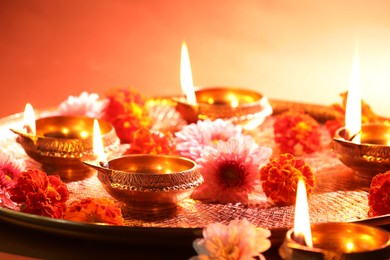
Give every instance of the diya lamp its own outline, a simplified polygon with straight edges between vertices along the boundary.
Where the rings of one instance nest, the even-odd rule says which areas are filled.
[[[98,171],[98,178],[108,193],[117,200],[123,202],[129,209],[151,212],[166,210],[170,211],[176,209],[178,202],[189,197],[192,193],[194,189],[203,183],[203,179],[195,162],[189,159],[182,157],[166,155],[134,154],[121,156],[96,165],[85,161],[85,164]]]
[[[338,129],[335,134],[332,144],[332,149],[338,156],[342,163],[354,170],[356,176],[363,180],[370,181],[376,174],[385,172],[390,170],[390,126],[383,123],[377,123],[361,124],[361,99],[359,81],[359,76],[358,57],[356,52],[352,74],[350,87],[349,85],[345,119],[346,118],[345,126]]]
[[[102,132],[104,146],[109,149],[119,145],[120,141],[116,134],[114,127],[109,123],[105,121],[82,116],[53,116],[40,118],[35,121],[35,115],[31,105],[26,105],[26,109],[24,115],[24,130],[10,129],[18,135],[17,142],[19,142],[29,157],[42,164],[42,169],[49,173],[54,173],[60,175],[63,180],[69,180],[82,179],[91,174],[91,169],[82,163],[86,160],[92,160],[96,157],[93,152],[93,146],[92,139],[94,126],[94,122],[100,126]]]
[[[107,161],[104,152],[101,137],[94,136],[94,152],[97,157],[97,164],[89,162],[84,162],[87,166],[98,171],[98,178],[107,192],[116,199],[126,204],[129,209],[151,212],[173,210],[177,207],[177,203],[191,195],[194,189],[204,182],[199,170],[195,161],[183,157],[166,155],[134,154],[120,156]]]
[[[294,227],[287,232],[283,243],[279,250],[280,256],[284,259],[330,259],[334,260],[343,259],[388,259],[390,256],[390,232],[381,229],[365,225],[354,223],[318,223],[310,225],[308,207],[305,184],[303,180],[299,180],[297,192],[295,211]]]
[[[235,123],[242,125],[244,129],[249,130],[254,129],[262,123],[266,117],[272,114],[272,108],[268,101],[267,97],[255,91],[236,87],[220,87],[194,88],[191,69],[188,52],[184,42],[182,46],[180,74],[182,91],[185,93],[185,98],[174,98],[177,104],[176,109],[187,123],[194,123],[200,120],[209,119],[214,120],[220,118],[230,120]]]

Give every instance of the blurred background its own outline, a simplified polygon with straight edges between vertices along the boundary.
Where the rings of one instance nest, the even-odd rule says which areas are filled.
[[[78,95],[83,91],[94,92],[104,95],[110,88],[132,86],[148,96],[161,95],[177,95],[181,93],[179,73],[181,44],[184,39],[187,43],[192,67],[194,84],[198,86],[238,86],[256,90],[271,98],[329,105],[339,101],[339,94],[348,89],[355,46],[358,40],[360,46],[361,84],[363,99],[369,103],[375,112],[390,117],[390,106],[387,98],[390,94],[390,2],[385,0],[332,0],[324,1],[302,0],[209,0],[112,0],[108,1],[90,0],[42,0],[37,1],[0,1],[0,117],[23,111],[25,103],[30,102],[36,108],[56,106],[70,95]]]

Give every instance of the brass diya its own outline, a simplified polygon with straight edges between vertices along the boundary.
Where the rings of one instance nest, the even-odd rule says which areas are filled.
[[[347,259],[351,260],[358,259],[388,259],[390,256],[390,233],[381,229],[365,225],[353,223],[319,223],[311,225],[313,247],[308,247],[299,243],[294,240],[294,230],[290,229],[287,233],[284,241],[279,251],[280,254],[283,259],[330,259],[335,260]]]
[[[43,169],[49,173],[59,174],[65,180],[70,180],[82,178],[91,170],[83,164],[83,161],[95,159],[93,151],[93,132],[94,118],[79,116],[54,116],[42,118],[36,120],[36,133],[35,135],[28,131],[28,132],[11,129],[14,133],[18,134],[17,142],[19,142],[29,157],[42,164]],[[119,139],[116,134],[114,127],[109,123],[102,120],[98,120],[104,145],[108,149],[119,144]]]
[[[195,93],[197,104],[191,104],[183,99],[176,99],[177,104],[176,109],[188,123],[192,123],[209,118],[209,119],[214,120],[219,118],[224,119],[229,119],[236,123],[242,124],[244,128],[248,130],[254,129],[262,123],[266,117],[272,114],[272,108],[266,97],[261,94],[251,90],[229,87],[213,87],[211,88],[200,88],[194,91]]]
[[[363,179],[370,180],[378,173],[383,173],[390,170],[390,147],[388,143],[390,139],[390,127],[384,124],[376,123],[377,124],[362,124],[361,137],[361,143],[359,144],[352,142],[347,136],[347,132],[345,127],[339,128],[336,132],[332,144],[332,148],[342,163],[354,170],[357,176]]]
[[[195,162],[187,158],[165,155],[134,154],[122,156],[111,160],[104,164],[97,166],[86,162],[87,165],[97,170],[99,179],[108,193],[118,200],[125,203],[130,208],[138,210],[151,211],[171,209],[176,207],[178,202],[190,196],[195,188],[203,182],[203,178],[200,173]]]

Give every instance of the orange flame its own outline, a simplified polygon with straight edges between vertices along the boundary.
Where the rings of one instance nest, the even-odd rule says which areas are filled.
[[[181,54],[180,75],[181,87],[186,96],[187,100],[188,103],[194,105],[197,103],[195,94],[191,68],[189,56],[187,46],[185,42],[182,43]]]
[[[294,240],[309,247],[313,247],[312,237],[311,233],[310,224],[310,219],[309,215],[308,202],[307,198],[306,187],[303,179],[298,179],[297,189],[296,202],[294,220]]]
[[[29,133],[33,135],[36,135],[36,126],[34,109],[30,103],[27,103],[25,107],[24,114],[23,124],[25,129],[26,129],[27,133]]]
[[[346,106],[345,125],[347,133],[347,138],[352,140],[352,142],[357,143],[361,143],[361,128],[362,114],[361,116],[362,110],[361,103],[360,80],[360,73],[359,62],[358,47],[356,47],[353,66],[352,69],[351,80],[349,88]]]
[[[98,162],[102,162],[106,164],[107,160],[106,156],[104,152],[104,148],[103,141],[101,135],[100,126],[97,119],[94,120],[93,137],[93,150],[94,154],[97,158]]]

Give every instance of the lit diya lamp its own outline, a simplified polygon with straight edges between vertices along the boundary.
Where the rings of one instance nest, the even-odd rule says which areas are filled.
[[[93,141],[94,121],[99,123],[103,136],[103,140],[104,146],[109,149],[120,144],[114,128],[111,124],[105,121],[81,116],[56,116],[40,118],[35,121],[35,115],[32,106],[27,104],[24,114],[24,130],[10,129],[18,135],[17,142],[19,142],[29,157],[42,164],[43,169],[49,173],[54,173],[59,175],[65,180],[82,179],[89,175],[92,171],[82,163],[86,160],[93,160],[95,157],[93,150]]]
[[[390,169],[390,126],[382,123],[361,124],[361,99],[359,81],[359,68],[358,55],[356,51],[353,67],[351,81],[348,92],[345,121],[345,127],[342,127],[337,130],[333,139],[332,148],[339,158],[342,163],[354,170],[357,176],[363,180],[370,181],[376,174],[385,172]]]
[[[266,97],[259,93],[252,90],[235,87],[224,87],[194,88],[191,69],[187,47],[184,42],[182,46],[181,59],[180,76],[182,89],[186,97],[174,99],[177,103],[176,109],[188,123],[193,123],[199,120],[203,120],[208,118],[212,120],[219,118],[231,120],[235,123],[241,124],[245,129],[250,130],[254,129],[262,123],[266,117],[272,114],[272,108]]]
[[[97,165],[87,162],[85,164],[98,171],[98,178],[108,193],[117,200],[126,204],[128,208],[135,210],[153,212],[160,211],[175,210],[179,202],[189,197],[195,189],[203,182],[203,178],[200,173],[195,162],[187,158],[165,155],[133,154],[115,158]]]
[[[284,259],[330,259],[335,260],[340,259],[387,259],[390,255],[390,233],[381,229],[365,225],[353,223],[319,223],[310,225],[308,205],[304,181],[302,179],[298,182],[295,212],[294,227],[287,232],[283,243],[279,250],[280,256]]]

